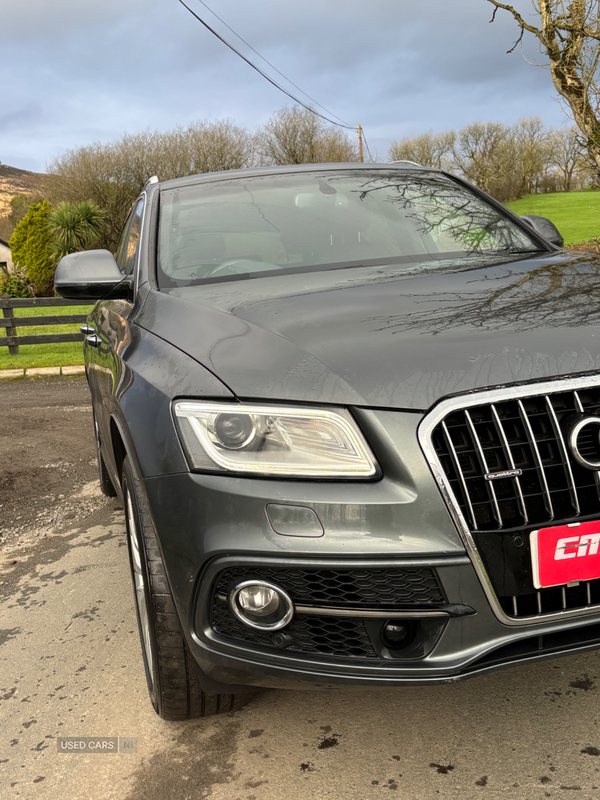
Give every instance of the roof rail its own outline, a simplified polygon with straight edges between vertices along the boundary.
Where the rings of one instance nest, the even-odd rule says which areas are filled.
[[[147,180],[144,186],[145,189],[148,185],[151,185],[159,182],[158,176],[154,175]]]
[[[398,160],[396,161],[392,161],[388,163],[393,164],[408,164],[420,167],[424,166],[416,162],[408,160]]]

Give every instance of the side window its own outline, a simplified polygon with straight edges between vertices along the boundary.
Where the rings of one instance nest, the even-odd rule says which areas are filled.
[[[118,242],[116,250],[114,254],[115,261],[119,264],[125,240],[126,240],[132,216],[133,216],[133,211],[131,211],[128,216],[123,227],[120,238]]]
[[[138,251],[141,232],[141,227],[144,205],[144,200],[140,199],[136,205],[131,215],[131,220],[129,224],[125,229],[118,246],[116,256],[117,262],[121,271],[125,275],[131,275],[134,271]]]

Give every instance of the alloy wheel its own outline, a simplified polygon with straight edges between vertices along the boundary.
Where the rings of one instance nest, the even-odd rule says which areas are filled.
[[[141,548],[140,533],[129,489],[126,490],[126,508],[131,557],[131,561],[135,598],[141,635],[148,687],[151,695],[155,697],[155,666],[149,609],[148,607],[149,597],[145,567],[142,557]]]

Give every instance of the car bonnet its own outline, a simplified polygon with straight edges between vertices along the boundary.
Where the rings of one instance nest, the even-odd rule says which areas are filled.
[[[595,371],[600,368],[600,260],[591,254],[561,252],[532,256],[487,256],[399,265],[263,275],[243,280],[224,280],[150,293],[136,323],[169,342],[207,367],[240,398],[424,410],[448,395],[496,386]]]

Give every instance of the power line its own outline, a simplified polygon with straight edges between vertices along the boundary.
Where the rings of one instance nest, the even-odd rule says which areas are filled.
[[[307,93],[290,79],[269,61],[246,40],[240,35],[224,20],[211,8],[207,4],[204,0],[198,0],[201,4],[241,41],[270,67],[291,85],[298,90],[314,103],[343,124],[352,127],[347,122],[332,112]]]
[[[178,0],[195,18],[224,44],[241,58],[270,83],[281,91],[291,99],[315,115],[332,124],[350,130],[356,130],[356,127],[337,122],[325,116],[314,109],[287,90],[269,76],[223,37],[197,14],[182,0]]]

